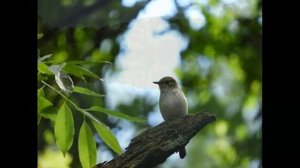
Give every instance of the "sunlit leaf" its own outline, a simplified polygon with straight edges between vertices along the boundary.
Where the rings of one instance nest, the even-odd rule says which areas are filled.
[[[66,50],[62,50],[54,52],[53,53],[52,60],[49,62],[52,62],[54,64],[58,64],[65,63],[69,56],[70,55],[68,51]],[[63,43],[65,42],[61,43],[61,44],[65,45]],[[61,37],[64,36],[63,34]]]
[[[64,71],[69,73],[82,79],[84,79],[83,74],[81,71],[81,69],[77,66],[73,64],[69,64],[67,63],[64,67],[63,69]]]
[[[54,112],[50,112],[50,110],[53,111],[55,111],[53,106],[52,102],[51,102],[45,98],[44,92],[42,88],[38,89],[38,112],[42,114],[50,114]]]
[[[241,141],[245,139],[245,137],[246,139],[248,135],[248,131],[246,126],[242,124],[236,128],[235,131],[235,136],[237,140]]]
[[[71,165],[74,160],[74,158],[72,155],[72,154],[67,153],[65,157],[62,156],[60,151],[58,150],[53,150],[53,148],[48,146],[44,150],[43,148],[43,152],[39,152],[38,155],[37,162],[38,164],[36,168],[72,168],[72,166]],[[50,144],[52,143],[48,143],[46,144]],[[46,132],[45,130],[45,132],[44,135]],[[49,136],[48,134],[47,136]]]
[[[44,63],[38,63],[38,72],[42,73],[43,74],[54,74],[52,72],[48,70],[48,66]]]
[[[47,59],[51,57],[52,55],[53,54],[49,54],[47,55],[46,55],[38,59],[38,62],[42,62]]]
[[[88,95],[93,96],[99,97],[103,97],[104,95],[99,94],[86,88],[75,86],[74,87],[73,91],[77,93]]]
[[[38,95],[37,93],[38,97],[45,97],[44,91],[42,86],[41,88],[37,90]]]
[[[105,143],[106,144],[113,150],[117,153],[120,154],[122,153],[122,150],[117,139],[108,127],[104,124],[100,122],[100,123],[93,122],[94,125],[97,131],[97,132],[102,139]]]
[[[88,70],[80,66],[70,63],[66,63],[65,68],[64,66],[63,70],[76,76],[83,79],[83,75],[89,76],[97,79],[101,80],[101,78],[92,72],[91,72]]]
[[[107,61],[70,61],[67,63],[76,64],[81,64],[92,65],[101,63],[112,64],[111,62]]]
[[[50,101],[45,98],[41,96],[38,96],[38,112],[40,112],[47,107],[54,105],[50,102]]]
[[[91,130],[87,123],[84,121],[80,129],[79,136],[78,145],[79,157],[81,164],[83,168],[92,168],[96,163],[96,144]]]
[[[65,157],[66,152],[69,150],[72,145],[74,136],[74,125],[73,116],[71,111],[65,102],[60,108],[57,114],[56,120],[55,123],[55,133],[56,141],[58,146],[62,152]]]
[[[41,98],[43,98],[45,96],[44,93],[43,88],[39,88],[41,89],[38,89],[37,94],[38,92],[38,108],[37,115],[37,119],[38,125],[40,121],[42,116],[41,116],[40,112],[42,107],[41,106],[41,105],[44,106],[42,103],[44,102],[42,102],[43,100]],[[40,100],[39,99],[40,97]]]
[[[227,122],[224,120],[219,120],[215,125],[215,129],[216,135],[220,136],[221,137],[225,136],[228,130],[228,122]]]
[[[144,119],[139,118],[130,116],[120,112],[116,111],[109,110],[99,106],[94,106],[89,109],[91,111],[101,112],[106,114],[109,115],[120,118],[125,119],[131,121],[142,123],[146,122],[146,120]]]
[[[85,110],[80,108],[81,107],[77,107],[75,106],[74,108],[81,112],[85,115],[89,117],[89,118],[97,123],[100,123],[100,121],[90,113]]]
[[[42,117],[50,119],[53,121],[55,121],[56,114],[56,110],[53,106],[53,105],[50,101],[45,98],[45,94],[44,93],[43,88],[39,88],[41,89],[38,89],[37,94],[38,92],[38,124],[41,118]]]

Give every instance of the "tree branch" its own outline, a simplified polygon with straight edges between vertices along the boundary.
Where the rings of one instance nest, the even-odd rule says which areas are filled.
[[[206,112],[199,112],[195,114],[189,114],[181,118],[177,118],[173,120],[166,121],[152,128],[150,128],[143,132],[133,139],[131,141],[130,145],[126,148],[126,152],[120,155],[116,158],[108,162],[104,162],[97,165],[94,168],[147,168],[153,167],[162,163],[171,155],[176,152],[182,147],[186,146],[189,142],[191,138],[197,134],[202,128],[211,122],[215,121],[216,117]]]

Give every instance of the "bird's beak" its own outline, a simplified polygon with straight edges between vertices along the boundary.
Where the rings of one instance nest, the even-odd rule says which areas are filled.
[[[159,82],[158,82],[154,82],[152,83],[159,84]]]

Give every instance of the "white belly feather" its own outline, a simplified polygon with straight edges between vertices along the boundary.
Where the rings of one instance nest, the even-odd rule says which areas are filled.
[[[160,110],[164,120],[168,120],[172,118],[183,116],[186,114],[187,114],[188,108],[187,104],[187,100],[186,98],[180,89],[175,89],[173,90],[169,90],[162,92],[161,92],[159,104]]]

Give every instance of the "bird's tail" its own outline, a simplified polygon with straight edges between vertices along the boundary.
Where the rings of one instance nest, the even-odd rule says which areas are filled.
[[[186,155],[186,151],[185,147],[181,147],[179,150],[179,155],[182,160]]]

